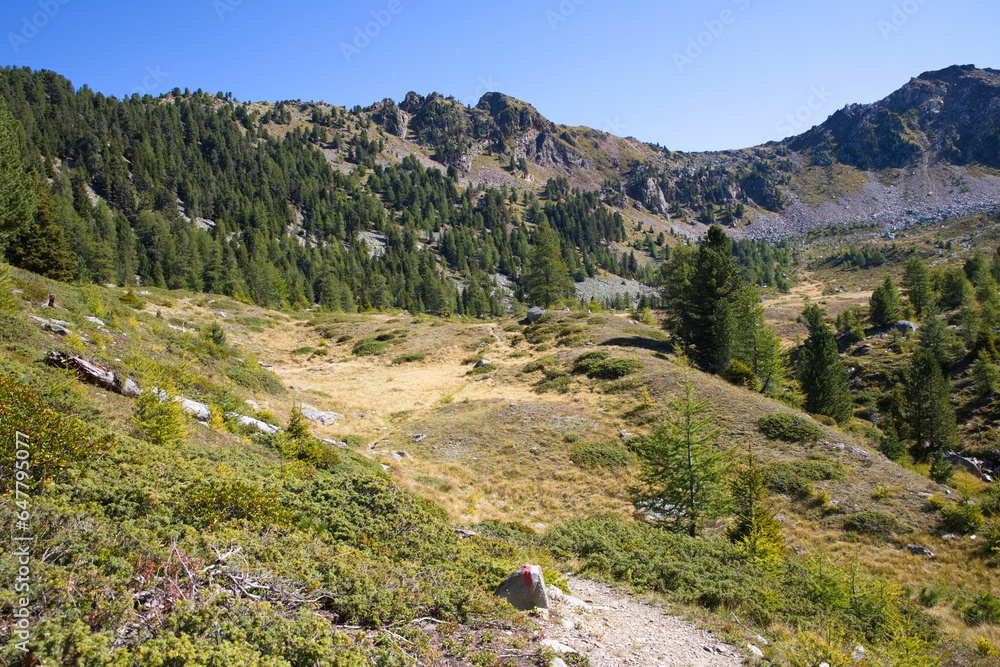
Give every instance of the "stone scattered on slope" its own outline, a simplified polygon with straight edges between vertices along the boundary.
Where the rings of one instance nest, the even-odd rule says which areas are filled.
[[[486,359],[481,359],[475,364],[474,368],[477,369],[485,366],[492,365],[493,365],[492,362]]]
[[[925,556],[929,558],[933,558],[934,554],[928,549],[922,546],[910,544],[906,547],[909,551],[915,555]]]
[[[279,427],[275,426],[254,418],[236,413],[227,413],[227,417],[235,419],[243,426],[255,429],[260,432],[268,435],[272,435],[283,430]]]
[[[752,644],[747,644],[747,648],[752,656],[759,659],[764,657],[764,655],[760,648]]]
[[[541,645],[546,647],[558,653],[563,654],[577,653],[577,650],[568,645],[553,639],[542,640]]]
[[[520,610],[549,609],[549,603],[541,567],[537,566],[526,565],[508,576],[497,588],[494,594],[507,600],[511,605]]]
[[[529,324],[534,324],[546,313],[545,309],[538,307],[532,307],[527,313],[526,319]]]
[[[313,422],[326,426],[333,425],[337,420],[346,419],[345,415],[335,412],[321,411],[314,408],[306,408],[302,410],[303,416]]]

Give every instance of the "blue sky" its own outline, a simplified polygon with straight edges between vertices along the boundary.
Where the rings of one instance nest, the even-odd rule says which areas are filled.
[[[50,69],[106,94],[163,93],[175,87],[230,92],[239,100],[305,99],[362,107],[389,96],[399,102],[410,89],[425,94],[435,90],[473,104],[485,91],[498,90],[532,103],[553,122],[593,127],[682,150],[740,148],[802,132],[848,103],[877,101],[921,72],[960,63],[1000,69],[995,29],[1000,25],[1000,4],[992,0],[846,0],[816,3],[786,0],[719,0],[683,2],[644,0],[508,0],[502,3],[416,0],[288,0],[278,3],[255,0],[92,1],[78,0],[4,0],[0,13],[0,64]]]

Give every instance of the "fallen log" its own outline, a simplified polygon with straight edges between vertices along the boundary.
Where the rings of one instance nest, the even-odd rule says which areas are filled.
[[[131,378],[118,376],[112,371],[97,363],[75,355],[69,355],[56,351],[50,351],[46,357],[46,362],[53,366],[73,370],[80,380],[128,397],[137,397],[141,395],[141,390]]]

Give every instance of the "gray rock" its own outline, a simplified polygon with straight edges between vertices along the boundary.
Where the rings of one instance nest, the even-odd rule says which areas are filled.
[[[928,549],[924,547],[917,545],[910,544],[906,547],[909,551],[915,555],[925,556],[929,558],[933,558],[934,554]]]
[[[534,324],[546,313],[545,309],[538,307],[532,307],[528,312],[526,318],[529,324]]]
[[[546,647],[558,653],[564,654],[577,653],[577,651],[572,647],[554,639],[545,639],[540,642],[542,646]]]
[[[907,321],[899,321],[894,324],[893,328],[903,333],[914,332],[918,331],[919,325],[916,323],[911,321]]]
[[[257,419],[236,413],[227,413],[227,417],[237,420],[242,426],[253,428],[262,433],[269,435],[276,433],[283,429]]]
[[[302,410],[303,416],[316,423],[326,426],[333,425],[337,420],[346,419],[345,415],[334,412],[321,411],[314,408],[307,408]]]
[[[424,440],[427,436],[424,434],[418,434],[413,436],[413,440],[416,442],[420,442]]]
[[[541,566],[526,565],[508,576],[497,588],[494,594],[507,600],[511,605],[520,610],[549,609],[549,602],[546,590]]]
[[[484,358],[485,359],[481,359],[475,364],[474,368],[478,369],[479,368],[489,365],[493,365],[492,362]]]
[[[556,657],[549,662],[549,667],[568,667],[567,663],[560,658]]]
[[[88,316],[84,318],[90,322],[97,325],[102,327],[106,326],[105,322],[100,319],[95,317]]]
[[[759,659],[764,657],[763,651],[756,646],[752,644],[747,644],[747,648],[749,653],[754,657]]]
[[[851,659],[855,661],[860,661],[865,659],[866,652],[863,646],[859,644],[855,646],[851,656]]]

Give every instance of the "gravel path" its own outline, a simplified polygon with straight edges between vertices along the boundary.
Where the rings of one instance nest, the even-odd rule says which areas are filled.
[[[547,641],[555,640],[554,650],[570,648],[588,657],[594,667],[618,665],[651,665],[703,667],[734,667],[743,664],[743,654],[739,649],[723,642],[713,635],[684,620],[670,615],[663,607],[642,602],[626,596],[605,585],[584,579],[574,578],[568,583],[575,596],[551,595],[550,599],[552,607],[549,619],[543,622]]]

